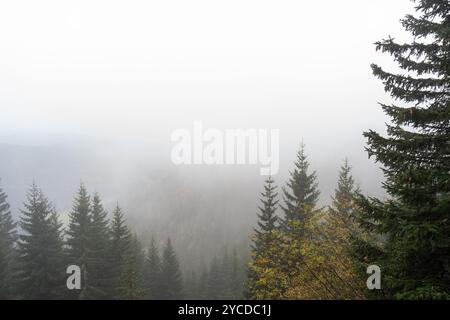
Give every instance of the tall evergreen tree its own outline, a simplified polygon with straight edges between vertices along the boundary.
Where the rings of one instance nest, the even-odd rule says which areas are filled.
[[[251,250],[251,256],[253,260],[258,256],[264,256],[267,252],[267,246],[270,245],[272,237],[272,232],[278,228],[277,221],[278,223],[278,218],[276,214],[278,203],[276,187],[271,176],[265,181],[264,192],[260,194],[262,196],[261,200],[262,206],[259,207],[258,222],[257,221],[258,227],[254,229],[253,243]],[[251,263],[247,271],[247,279],[245,295],[248,299],[252,296],[251,289],[255,286],[255,282],[258,281],[258,274],[253,269]]]
[[[361,224],[366,230],[385,235],[385,240],[381,245],[361,240],[355,242],[355,251],[360,260],[365,258],[367,263],[381,266],[384,298],[417,299],[450,298],[450,92],[450,2],[446,0],[417,0],[416,12],[421,16],[407,15],[402,21],[403,27],[413,35],[414,41],[407,43],[398,43],[392,38],[376,43],[377,50],[389,53],[404,72],[399,74],[389,72],[376,65],[372,65],[374,75],[381,79],[387,92],[397,101],[394,105],[381,104],[384,111],[393,121],[387,127],[387,138],[371,130],[363,134],[368,140],[368,154],[382,164],[386,180],[384,187],[391,197],[384,201],[373,198],[359,197]]]
[[[205,294],[204,299],[215,300],[219,299],[223,299],[227,300],[234,299],[236,294],[234,284],[235,284],[233,259],[228,253],[227,247],[225,248],[221,259],[214,257],[211,262],[207,277],[205,277]]]
[[[0,188],[0,300],[9,299],[13,298],[15,295],[15,286],[14,275],[17,271],[17,254],[15,244],[18,238],[16,227],[17,223],[13,221],[6,193]]]
[[[109,286],[111,281],[112,273],[109,256],[110,235],[109,222],[107,218],[107,213],[103,206],[100,196],[98,194],[94,194],[92,200],[90,226],[89,229],[87,259],[88,264],[89,290],[84,297],[86,298],[101,299],[109,299]]]
[[[297,162],[296,160],[294,171],[290,172],[290,178],[285,188],[283,188],[283,196],[285,205],[282,206],[285,216],[283,222],[283,229],[288,230],[289,228],[289,221],[299,221],[303,220],[305,214],[306,214],[315,208],[320,193],[318,189],[317,177],[315,171],[309,173],[309,166],[310,164],[305,153],[305,145],[302,143],[299,151],[297,155]]]
[[[171,242],[170,238],[169,238],[165,247],[162,258],[161,281],[161,298],[165,300],[175,300],[183,298],[182,285],[183,281],[182,279],[182,275],[179,268],[179,264],[173,248]]]
[[[253,249],[255,253],[261,252],[259,251],[264,249],[264,244],[266,244],[268,240],[267,237],[271,235],[269,234],[277,228],[278,218],[276,213],[278,206],[278,202],[276,188],[274,181],[270,175],[265,181],[264,192],[260,194],[262,197],[260,201],[262,205],[258,208],[260,212],[257,216],[259,221],[257,222],[258,228],[254,228],[254,234],[255,236],[253,242],[254,242]]]
[[[110,286],[110,295],[116,299],[120,299],[122,294],[126,287],[126,272],[127,262],[129,258],[129,254],[131,249],[131,235],[124,218],[121,208],[117,205],[114,211],[110,229],[111,229],[111,242],[109,256],[112,272],[112,276]]]
[[[136,235],[133,235],[131,238],[130,249],[126,258],[123,277],[122,284],[120,292],[120,299],[129,300],[138,300],[144,298],[145,291],[143,285],[143,275],[144,259],[145,259],[142,247]]]
[[[67,232],[68,258],[70,263],[79,266],[82,274],[82,286],[81,290],[73,290],[73,298],[80,299],[87,299],[91,296],[90,271],[88,268],[89,264],[89,258],[92,257],[91,246],[91,205],[90,197],[84,185],[82,183],[75,198],[72,210],[69,217],[70,220]]]
[[[63,224],[60,220],[59,216],[55,208],[51,203],[51,213],[49,219],[49,226],[50,224],[49,232],[47,239],[48,246],[47,250],[49,251],[51,257],[56,271],[55,276],[55,283],[57,283],[54,290],[54,297],[60,299],[66,299],[70,297],[67,292],[66,278],[67,276],[66,272],[65,272],[68,265],[67,253],[64,247],[64,242],[63,235],[64,233]]]
[[[344,221],[354,218],[354,199],[355,195],[359,190],[355,185],[354,179],[351,174],[351,165],[350,167],[347,157],[340,169],[337,187],[335,190],[334,196],[332,198],[332,203],[329,209],[330,214],[335,217],[338,217]]]
[[[161,260],[158,249],[156,245],[155,239],[152,237],[148,250],[146,259],[144,275],[145,283],[146,299],[155,300],[160,298],[160,294],[161,288],[160,289],[161,266]]]
[[[62,288],[65,284],[65,274],[63,248],[60,229],[61,225],[58,220],[55,210],[39,188],[33,183],[30,190],[27,195],[27,200],[21,213],[22,213],[20,225],[23,232],[20,236],[18,244],[20,268],[19,279],[19,290],[22,298],[27,299],[51,299],[62,298]]]

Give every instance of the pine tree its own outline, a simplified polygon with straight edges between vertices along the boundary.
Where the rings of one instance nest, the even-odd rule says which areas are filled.
[[[73,290],[73,298],[80,299],[88,299],[91,295],[91,285],[90,281],[91,276],[89,268],[89,258],[92,257],[91,246],[91,208],[90,197],[86,189],[82,183],[75,198],[72,210],[69,217],[70,220],[67,232],[68,237],[67,239],[69,263],[80,267],[82,275],[82,286],[81,290]]]
[[[404,72],[400,74],[391,73],[376,65],[372,65],[374,75],[382,80],[386,91],[397,101],[394,105],[382,105],[383,110],[392,120],[387,126],[387,138],[371,130],[363,134],[368,140],[367,153],[382,164],[386,180],[384,187],[391,197],[384,201],[373,198],[359,197],[357,202],[360,209],[361,226],[367,230],[385,236],[382,244],[360,240],[355,242],[355,255],[364,262],[363,268],[370,264],[377,264],[381,269],[384,298],[419,299],[450,298],[450,106],[450,4],[448,0],[419,0],[415,9],[420,16],[407,15],[402,21],[403,27],[415,37],[411,43],[398,43],[392,38],[376,43],[376,49],[390,54]]]
[[[161,260],[158,249],[155,242],[155,240],[152,236],[146,259],[145,268],[144,276],[145,274],[145,284],[146,298],[150,300],[156,300],[160,298],[160,294],[161,288],[160,289],[161,266]]]
[[[64,248],[64,244],[63,235],[64,233],[63,224],[60,220],[57,211],[51,203],[51,213],[49,219],[49,226],[50,224],[49,232],[47,239],[49,255],[53,264],[53,266],[56,271],[55,276],[55,280],[54,297],[60,299],[65,299],[71,296],[67,295],[66,275],[66,269],[68,265],[67,257],[67,253]]]
[[[260,200],[262,204],[259,208],[260,213],[257,215],[258,219],[258,228],[254,229],[255,236],[253,242],[254,242],[253,249],[256,254],[264,250],[264,246],[268,241],[267,237],[270,236],[270,233],[275,230],[278,226],[277,227],[278,218],[276,214],[278,204],[276,188],[274,181],[270,175],[265,182],[264,191],[261,195],[262,196],[261,200]]]
[[[22,298],[27,299],[57,299],[63,297],[62,289],[65,284],[65,271],[64,258],[60,225],[55,210],[39,188],[33,183],[30,190],[27,195],[27,200],[21,213],[22,213],[20,224],[22,231],[18,244],[20,268],[19,279],[19,290]]]
[[[354,211],[355,207],[354,204],[354,200],[355,194],[360,191],[355,185],[354,179],[351,174],[351,167],[349,164],[348,159],[345,159],[343,164],[340,169],[337,188],[333,197],[332,198],[332,203],[329,208],[329,212],[331,216],[335,217],[339,217],[343,221],[348,221],[353,218],[355,214]]]
[[[143,279],[144,255],[142,247],[136,235],[133,235],[131,239],[130,249],[126,258],[124,272],[123,280],[123,284],[120,291],[120,299],[129,300],[138,300],[144,298],[145,292],[143,286]]]
[[[163,253],[162,261],[161,278],[161,299],[168,300],[177,300],[183,298],[182,289],[182,275],[180,271],[178,261],[171,243],[170,238],[169,238]]]
[[[262,206],[259,207],[258,222],[258,228],[254,229],[253,245],[252,246],[251,255],[252,259],[263,256],[267,253],[267,249],[272,240],[272,232],[277,229],[278,216],[277,218],[276,213],[278,203],[276,189],[273,179],[270,177],[265,181],[264,192],[260,194],[262,196],[261,200]],[[245,294],[248,299],[252,296],[252,289],[255,285],[255,282],[258,281],[258,274],[253,269],[250,263],[247,273],[247,277],[246,290]]]
[[[17,223],[13,221],[9,205],[7,201],[7,196],[0,187],[0,300],[9,299],[13,298],[15,295],[15,286],[14,275],[17,271],[17,254],[15,244],[18,238],[16,228]]]
[[[101,200],[99,194],[94,194],[92,201],[90,225],[89,229],[87,259],[88,264],[89,290],[83,298],[100,299],[106,299],[110,298],[108,294],[109,290],[109,285],[111,281],[111,271],[109,256],[110,235],[109,224],[107,217],[107,213],[104,208]]]
[[[294,171],[290,172],[290,178],[285,188],[283,188],[283,193],[285,206],[282,206],[285,216],[282,223],[285,230],[289,230],[289,222],[294,221],[303,220],[305,214],[306,214],[315,208],[320,193],[317,188],[318,186],[317,181],[316,172],[309,173],[309,163],[305,151],[305,146],[303,142],[297,155],[297,162],[296,160]]]
[[[109,256],[112,272],[111,270],[110,295],[116,299],[120,299],[122,294],[126,287],[126,272],[127,260],[129,257],[129,253],[131,249],[131,235],[129,230],[125,223],[125,220],[121,209],[118,204],[114,211],[110,229],[111,229],[111,240]]]

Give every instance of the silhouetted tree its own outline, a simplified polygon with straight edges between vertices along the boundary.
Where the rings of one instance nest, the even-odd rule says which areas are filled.
[[[174,300],[183,298],[182,285],[182,275],[179,268],[179,264],[171,243],[170,238],[167,241],[166,246],[164,250],[162,259],[160,295],[161,299],[170,300]]]
[[[18,243],[20,267],[19,280],[19,288],[20,296],[25,299],[52,299],[63,298],[63,286],[65,286],[65,269],[63,248],[63,244],[61,236],[61,225],[58,220],[55,210],[39,188],[33,183],[30,190],[27,195],[27,200],[21,213],[20,225],[23,232]]]
[[[16,227],[17,223],[13,221],[6,193],[0,188],[0,300],[5,299],[11,299],[15,297],[16,290],[15,285],[16,285],[14,276],[17,271],[17,254],[15,244],[18,238]]]

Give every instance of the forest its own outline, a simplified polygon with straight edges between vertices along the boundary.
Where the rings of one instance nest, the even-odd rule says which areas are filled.
[[[18,234],[16,228],[17,223],[12,220],[5,193],[0,190],[0,202],[2,241],[1,252],[1,299],[135,299],[218,299],[237,299],[242,297],[242,263],[238,261],[235,252],[224,251],[223,256],[214,259],[209,267],[197,276],[194,271],[183,278],[178,260],[169,238],[165,239],[164,248],[159,248],[153,238],[145,249],[138,238],[127,226],[122,210],[118,204],[109,220],[98,193],[90,196],[82,184],[75,198],[68,228],[64,229],[52,204],[34,183],[29,190],[19,223],[22,232]],[[70,264],[80,266],[82,287],[78,290],[68,290],[66,280],[69,276],[65,271]]]
[[[276,175],[267,177],[260,191],[260,204],[252,214],[258,218],[253,233],[248,235],[248,248],[232,247],[225,243],[220,251],[201,268],[184,267],[180,260],[169,235],[137,234],[127,222],[127,210],[118,203],[110,213],[106,210],[99,192],[91,194],[82,182],[75,194],[67,223],[63,222],[58,211],[36,181],[31,184],[17,219],[13,218],[7,195],[0,184],[0,299],[66,299],[135,300],[224,299],[279,300],[450,299],[450,3],[446,0],[421,0],[415,2],[418,16],[408,15],[401,21],[403,27],[415,38],[410,43],[401,43],[390,37],[375,44],[376,50],[390,55],[401,71],[393,74],[376,64],[371,65],[374,76],[379,79],[393,100],[393,104],[381,104],[382,110],[390,120],[386,125],[386,135],[369,129],[363,133],[367,143],[365,149],[368,156],[381,166],[385,179],[382,186],[388,196],[379,198],[362,193],[352,173],[351,159],[345,159],[340,165],[334,194],[326,206],[318,205],[320,193],[318,177],[305,144],[301,144],[287,182],[278,181]],[[81,289],[69,290],[66,285],[68,265],[80,266],[81,272]],[[381,289],[371,289],[367,287],[368,266],[378,266],[381,271]]]

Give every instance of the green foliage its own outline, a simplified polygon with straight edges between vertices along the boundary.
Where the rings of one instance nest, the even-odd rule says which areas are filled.
[[[152,237],[148,250],[145,263],[144,280],[145,281],[146,297],[147,299],[154,300],[159,299],[159,297],[161,282],[160,278],[161,274],[161,260],[158,249],[156,245],[155,239]]]
[[[270,177],[265,181],[264,192],[260,194],[262,196],[261,200],[262,206],[259,207],[258,222],[257,221],[258,228],[254,230],[255,236],[253,248],[256,251],[262,251],[266,242],[266,235],[269,234],[279,226],[277,224],[279,220],[276,213],[278,206],[276,187],[274,184],[274,180]]]
[[[316,212],[309,212],[302,221],[294,220],[290,222],[289,231],[277,230],[272,231],[270,235],[270,244],[266,248],[265,255],[252,255],[252,260],[249,264],[249,269],[255,274],[254,281],[249,282],[249,288],[250,298],[259,300],[266,299],[360,299],[364,298],[361,288],[364,282],[357,283],[352,267],[352,262],[347,254],[348,235],[347,230],[348,226],[336,223],[332,220],[328,220],[326,213]]]
[[[81,183],[76,197],[75,197],[73,206],[69,216],[70,221],[67,232],[68,259],[69,263],[80,267],[83,278],[81,291],[77,290],[74,290],[70,293],[73,299],[87,299],[90,295],[90,281],[91,274],[89,268],[89,259],[92,255],[90,250],[91,244],[91,207],[90,198],[84,185]]]
[[[63,244],[61,234],[61,225],[58,220],[55,210],[39,188],[34,183],[27,195],[27,201],[24,205],[20,222],[21,227],[23,232],[18,243],[20,268],[20,272],[18,276],[19,285],[18,286],[21,298],[28,299],[54,299],[63,298],[63,287],[65,284],[65,269],[63,248]]]
[[[0,300],[11,299],[15,297],[15,284],[13,274],[15,274],[17,270],[17,254],[15,246],[15,242],[17,241],[17,234],[16,227],[17,223],[13,221],[8,202],[6,193],[0,188]]]
[[[261,200],[262,206],[258,207],[261,213],[257,215],[258,219],[257,223],[258,227],[254,231],[253,241],[251,255],[254,258],[263,258],[269,253],[269,248],[272,244],[272,234],[278,227],[277,223],[278,221],[276,214],[278,203],[276,190],[277,189],[271,176],[265,181],[264,192],[260,194],[262,196]],[[254,297],[256,285],[259,280],[259,273],[254,271],[256,270],[250,266],[247,271],[247,279],[245,295],[249,298]]]
[[[407,15],[402,21],[403,27],[413,35],[415,41],[401,44],[391,38],[376,43],[377,50],[390,54],[404,72],[399,74],[389,72],[376,65],[372,65],[374,75],[382,81],[385,89],[397,102],[393,105],[382,104],[383,111],[391,118],[391,124],[387,125],[387,138],[371,130],[363,134],[368,140],[367,153],[382,164],[386,180],[384,186],[390,197],[386,201],[360,196],[358,200],[360,225],[369,232],[383,236],[381,243],[359,239],[355,239],[354,254],[357,261],[380,265],[383,276],[383,298],[411,299],[450,298],[450,116],[450,40],[450,3],[446,0],[417,0],[417,12],[420,16]]]
[[[229,252],[225,247],[222,258],[214,257],[210,263],[209,268],[203,267],[193,289],[192,297],[198,299],[215,300],[226,299],[230,300],[243,299],[244,286],[246,275],[246,271],[244,267],[244,263],[240,260],[235,249],[234,249],[230,255]]]
[[[88,280],[88,291],[84,298],[101,299],[110,299],[108,293],[110,289],[110,285],[112,273],[109,257],[110,233],[109,226],[109,222],[107,218],[107,213],[98,194],[93,194],[90,218],[89,237],[87,257]]]
[[[120,299],[129,300],[138,300],[144,298],[145,292],[143,286],[143,277],[145,256],[141,245],[137,237],[134,235],[131,240],[130,248],[128,254],[125,264],[123,277],[122,282],[123,283],[120,289]]]
[[[290,221],[302,220],[309,209],[315,207],[320,193],[317,188],[318,186],[317,181],[316,172],[309,173],[309,163],[305,151],[305,146],[303,142],[297,155],[297,160],[295,163],[294,171],[290,172],[290,178],[286,186],[283,190],[284,206],[282,206],[285,216],[282,225],[284,229],[288,230],[289,228]]]
[[[348,159],[345,159],[343,164],[340,169],[337,188],[333,197],[331,206],[329,207],[329,211],[332,216],[340,216],[341,219],[348,220],[354,218],[355,214],[355,210],[354,199],[355,195],[359,190],[355,186],[354,180],[351,174],[351,167],[349,164]]]
[[[120,299],[124,293],[128,284],[127,281],[128,281],[126,272],[131,248],[131,234],[125,222],[121,208],[117,205],[114,211],[110,229],[111,229],[111,239],[109,255],[109,261],[112,268],[111,289],[110,293],[113,298]]]

